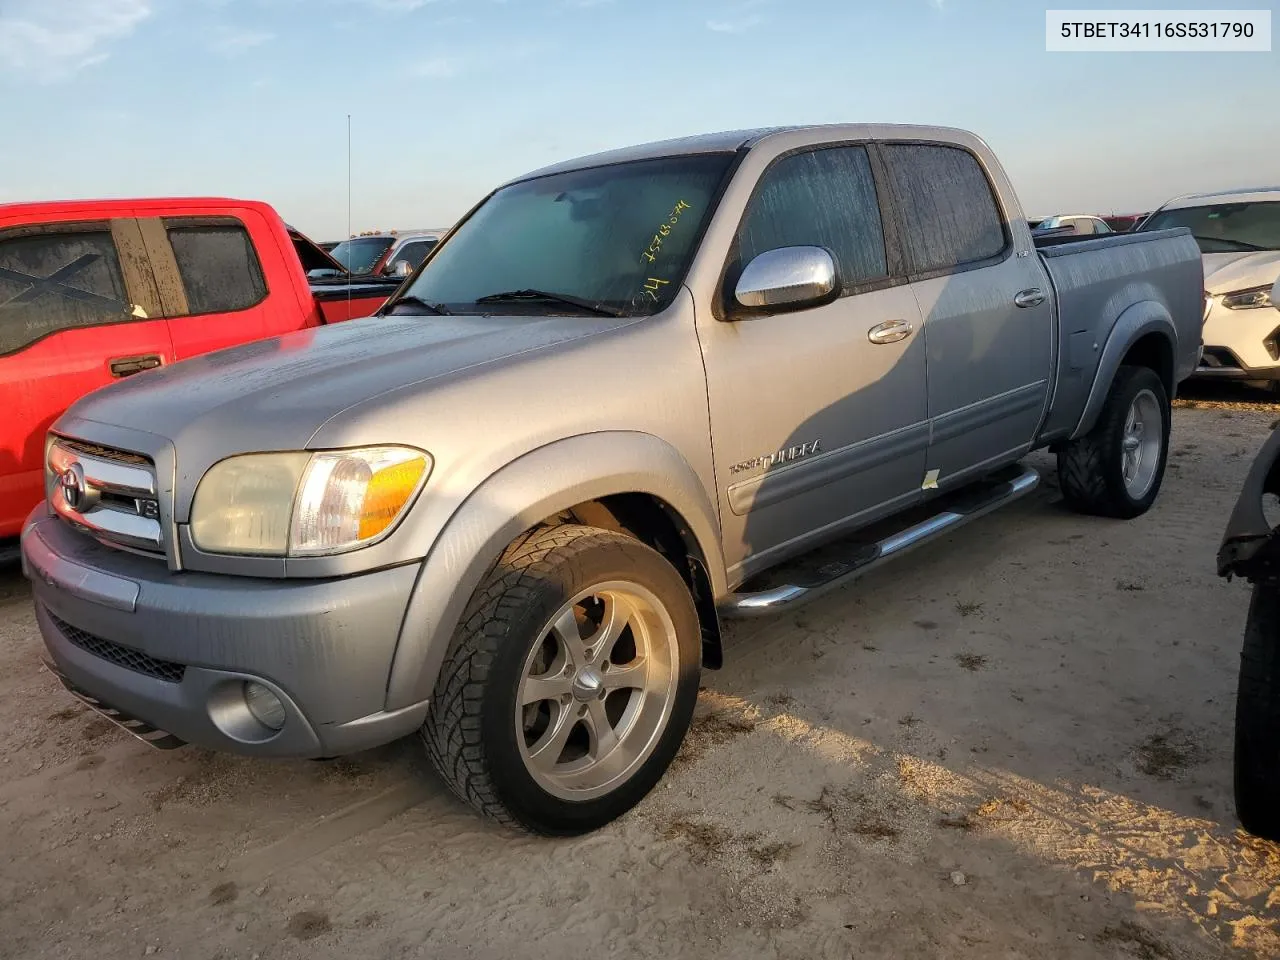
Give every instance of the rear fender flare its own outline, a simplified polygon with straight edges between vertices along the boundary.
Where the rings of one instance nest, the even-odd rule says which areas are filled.
[[[407,609],[388,680],[387,709],[396,710],[430,698],[452,636],[473,593],[505,549],[518,536],[541,521],[582,502],[613,494],[640,493],[656,496],[674,510],[699,546],[715,596],[722,596],[727,589],[717,513],[698,474],[673,446],[654,436],[639,432],[609,431],[571,437],[531,451],[497,471],[475,489],[451,517],[425,557]]]
[[[1130,305],[1120,314],[1107,337],[1092,386],[1082,414],[1070,438],[1074,440],[1088,433],[1097,422],[1123,359],[1133,345],[1149,333],[1158,333],[1168,341],[1176,363],[1178,338],[1175,326],[1166,307],[1157,301],[1144,300]]]

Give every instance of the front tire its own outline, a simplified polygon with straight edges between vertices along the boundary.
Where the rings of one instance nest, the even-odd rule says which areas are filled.
[[[1152,507],[1160,489],[1166,468],[1171,418],[1168,396],[1158,374],[1146,367],[1120,366],[1095,426],[1088,434],[1067,443],[1057,455],[1060,488],[1068,507],[1080,513],[1124,519],[1138,517]]]
[[[654,550],[623,534],[577,524],[538,528],[512,543],[474,594],[446,654],[422,733],[432,763],[457,795],[489,818],[545,835],[574,835],[594,830],[628,811],[654,787],[674,758],[690,722],[697,697],[701,650],[698,618],[689,589],[673,566]]]
[[[1237,815],[1247,832],[1267,839],[1280,840],[1280,593],[1277,585],[1264,582],[1254,585],[1241,656],[1236,711],[1234,755],[1234,792]]]

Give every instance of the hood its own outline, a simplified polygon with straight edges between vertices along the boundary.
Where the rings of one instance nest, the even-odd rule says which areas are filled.
[[[542,350],[612,330],[634,320],[575,316],[535,317],[513,316],[390,316],[351,321],[254,342],[143,373],[100,390],[78,401],[53,428],[83,433],[86,421],[145,432],[172,441],[178,453],[179,487],[198,478],[214,462],[237,453],[305,448],[313,435],[326,422],[349,407],[402,387],[481,373],[486,366],[517,355]],[[381,436],[358,442],[386,442]]]
[[[1274,284],[1280,272],[1280,250],[1234,253],[1203,253],[1205,276],[1205,289],[1212,295],[1224,294],[1255,287]]]

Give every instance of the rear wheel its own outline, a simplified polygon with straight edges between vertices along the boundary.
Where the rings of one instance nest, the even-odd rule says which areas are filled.
[[[540,833],[564,835],[594,830],[631,808],[651,790],[671,762],[688,727],[697,696],[701,643],[697,616],[689,590],[673,566],[649,547],[621,534],[585,526],[565,525],[538,529],[512,544],[474,595],[442,666],[423,735],[432,763],[459,796],[487,816]]]
[[[1237,814],[1246,831],[1268,839],[1280,840],[1280,586],[1263,582],[1254,586],[1241,656],[1236,713],[1234,756],[1234,789]]]
[[[1072,509],[1082,513],[1128,519],[1144,514],[1156,500],[1166,467],[1170,424],[1170,403],[1162,382],[1157,374],[1147,367],[1121,366],[1095,425],[1088,434],[1067,443],[1057,455],[1059,482],[1065,500]]]

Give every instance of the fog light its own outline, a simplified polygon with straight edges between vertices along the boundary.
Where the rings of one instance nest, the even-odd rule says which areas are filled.
[[[251,681],[246,681],[243,686],[244,699],[249,710],[255,719],[265,726],[273,730],[280,730],[285,723],[286,713],[284,706],[279,697],[264,685]]]

